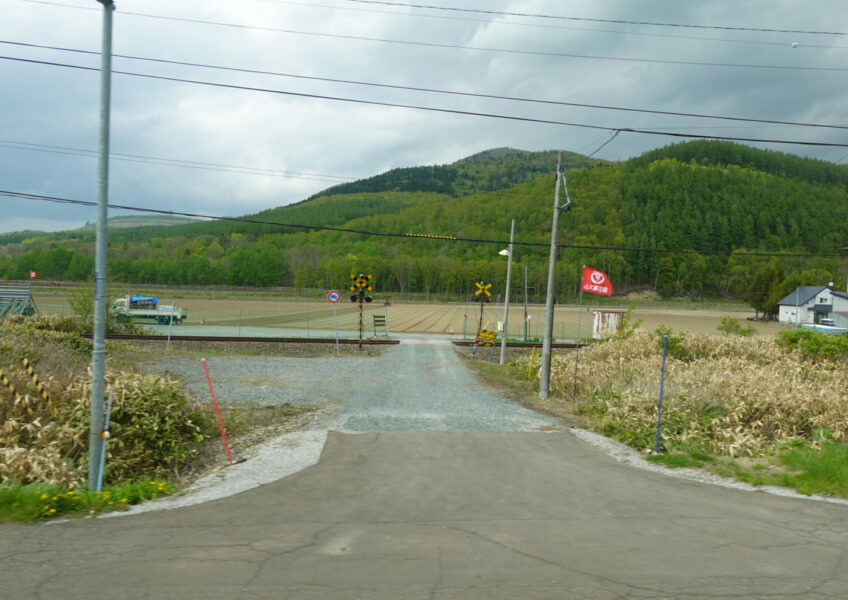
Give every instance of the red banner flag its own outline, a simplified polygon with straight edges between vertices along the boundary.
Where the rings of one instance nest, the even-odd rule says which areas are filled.
[[[30,270],[29,272],[29,276],[31,280],[32,279],[36,277],[37,275],[38,274],[34,271]]]
[[[600,271],[584,266],[582,278],[582,291],[609,296],[612,296],[613,287],[606,274]]]

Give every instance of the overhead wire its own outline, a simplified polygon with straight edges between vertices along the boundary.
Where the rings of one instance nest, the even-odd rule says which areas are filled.
[[[383,232],[337,227],[284,223],[273,221],[266,221],[244,217],[226,217],[172,210],[165,210],[109,203],[108,208],[146,213],[243,223],[319,231],[329,231],[383,237],[415,239],[429,238],[453,242],[494,244],[503,245],[511,243],[516,246],[549,248],[551,244],[543,242],[527,242],[428,234]],[[759,252],[703,252],[695,250],[682,250],[565,244],[558,243],[556,248],[602,251],[631,252],[662,254],[685,254],[707,256],[751,256],[801,258],[807,257],[830,258],[844,258],[844,255],[836,254]],[[96,202],[6,190],[0,189],[0,195],[28,200],[87,206],[97,206]]]
[[[594,151],[585,158],[591,158],[607,145],[613,141],[619,134],[622,130],[615,130],[612,134],[610,138],[603,143]]]
[[[724,38],[637,31],[626,29],[602,29],[591,27],[579,27],[560,25],[509,21],[468,17],[462,17],[439,14],[431,14],[390,11],[373,8],[360,8],[314,3],[301,2],[294,0],[256,0],[254,1],[274,4],[300,6],[316,8],[395,15],[406,17],[436,19],[487,24],[495,26],[502,26],[523,27],[609,34],[648,37],[714,42],[786,47],[792,47],[796,40],[781,42],[748,39]],[[799,46],[806,48],[848,49],[848,46],[805,43]]]
[[[712,135],[609,126],[510,115],[399,103],[281,90],[174,77],[113,70],[113,74],[174,82],[187,83],[225,89],[259,92],[279,95],[344,102],[365,105],[401,108],[431,112],[541,124],[565,126],[612,131],[619,130],[623,132],[681,138],[706,139],[809,146],[820,147],[848,147],[848,143],[790,140],[763,138]],[[98,72],[99,68],[6,56],[0,56],[0,60],[4,60]]]
[[[755,27],[725,26],[689,24],[616,19],[608,19],[554,15],[538,13],[526,13],[502,11],[421,4],[383,0],[343,0],[343,1],[363,4],[410,7],[423,9],[506,16],[512,16],[547,19],[608,23],[678,28],[709,29],[739,31],[775,33],[789,33],[815,35],[842,36],[848,35],[844,32],[798,30]]]
[[[698,113],[671,111],[549,100],[481,93],[466,92],[416,86],[410,86],[296,74],[239,67],[224,66],[193,62],[113,53],[113,58],[233,72],[281,77],[341,84],[468,97],[483,99],[490,99],[558,106],[673,116],[766,124],[839,129],[848,129],[848,126],[840,125],[728,116]],[[85,55],[99,56],[101,52],[67,47],[4,40],[0,39],[0,44],[21,47],[43,49]]]
[[[848,67],[795,66],[787,65],[762,65],[664,59],[655,59],[593,55],[584,54],[470,46],[465,45],[392,39],[308,31],[262,26],[239,24],[193,18],[168,16],[128,11],[121,11],[122,15],[134,16],[155,19],[232,28],[275,32],[280,33],[328,38],[395,44],[411,46],[452,49],[513,54],[542,56],[636,63],[735,68],[790,70],[832,72],[841,72],[848,71]],[[26,2],[55,5],[66,8],[75,8],[83,10],[100,10],[95,8],[74,6],[54,3],[46,0],[21,0]]]
[[[357,178],[335,175],[329,175],[291,171],[287,171],[211,163],[133,154],[110,153],[109,157],[113,160],[206,170],[253,175],[258,175],[291,178],[330,183],[346,183],[356,181]],[[96,158],[99,154],[96,150],[41,144],[11,140],[0,139],[0,147],[76,156],[80,156]]]

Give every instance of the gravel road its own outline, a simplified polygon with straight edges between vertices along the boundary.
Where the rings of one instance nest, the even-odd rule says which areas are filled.
[[[321,408],[300,423],[301,430],[270,438],[242,453],[243,462],[216,470],[195,482],[182,494],[134,506],[125,512],[108,513],[109,517],[187,506],[225,497],[278,480],[317,463],[330,430],[352,433],[390,431],[527,431],[561,425],[557,419],[533,412],[502,396],[498,390],[482,382],[464,366],[449,340],[435,337],[407,336],[400,345],[368,349],[371,354],[317,357],[283,356],[209,355],[207,362],[218,402],[226,404],[248,403],[264,406],[288,403],[297,406],[313,406]],[[174,353],[143,365],[151,371],[168,374],[182,381],[187,389],[200,398],[209,399],[209,392],[200,358]],[[317,346],[299,348],[289,347],[286,352],[314,354]]]
[[[321,406],[328,417],[322,428],[349,432],[423,430],[456,431],[490,430],[495,431],[519,431],[560,424],[556,419],[533,412],[504,397],[495,389],[480,381],[462,365],[451,344],[437,337],[431,342],[414,339],[398,345],[383,348],[380,356],[336,356],[312,358],[257,356],[210,356],[207,362],[217,399],[223,403],[253,403],[264,406],[288,403],[297,406]],[[183,381],[188,389],[201,398],[208,398],[209,393],[201,363],[198,358],[175,355],[146,367],[154,371],[167,372]]]
[[[354,433],[388,431],[531,431],[564,425],[556,419],[525,409],[480,380],[464,366],[448,340],[410,336],[399,346],[384,347],[379,355],[313,357],[229,356],[213,355],[207,361],[218,399],[224,403],[288,404],[321,407],[302,422],[301,430],[270,438],[244,455],[247,460],[214,472],[193,483],[184,494],[138,505],[123,513],[108,513],[110,517],[192,505],[228,496],[281,479],[319,462],[329,430]],[[803,496],[788,489],[769,486],[756,487],[693,469],[669,470],[645,460],[638,452],[600,435],[571,427],[570,432],[600,451],[631,467],[704,483],[798,498]],[[150,370],[168,373],[178,378],[201,399],[210,397],[199,358],[175,354],[146,366]],[[815,497],[828,503],[847,504],[846,500]]]

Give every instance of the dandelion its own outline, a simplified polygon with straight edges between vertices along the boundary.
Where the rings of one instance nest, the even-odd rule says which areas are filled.
[[[127,498],[123,498],[122,497],[121,502],[124,503],[128,502],[128,499]]]
[[[40,497],[41,500],[43,501],[48,499],[48,494],[44,493],[42,493]]]
[[[56,513],[56,509],[55,508],[51,508],[49,511],[50,514],[52,514]]]

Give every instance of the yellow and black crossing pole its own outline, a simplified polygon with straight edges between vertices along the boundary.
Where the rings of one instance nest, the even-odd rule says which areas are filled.
[[[359,350],[362,351],[363,339],[363,302],[368,303],[372,302],[372,297],[365,292],[371,292],[373,288],[370,283],[372,275],[359,274],[358,275],[350,274],[351,283],[348,289],[352,292],[356,292],[351,296],[351,302],[358,302],[359,306]]]
[[[10,392],[13,397],[17,398],[18,396],[15,386],[14,386],[2,371],[0,371],[0,383]]]
[[[23,358],[22,361],[28,375],[32,381],[41,397],[44,402],[47,403],[49,402],[49,398],[47,393],[34,370],[31,363],[27,358]]]
[[[0,373],[0,383],[9,391],[12,396],[14,401],[22,404],[26,409],[28,414],[32,415],[32,409],[28,405],[26,399],[22,399],[18,393],[14,385],[1,370]]]

